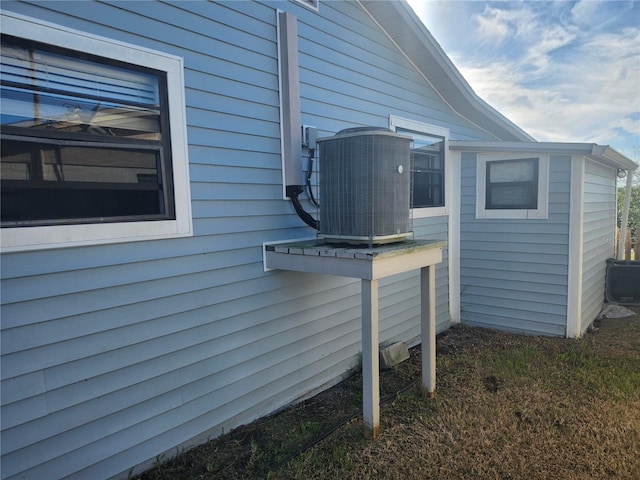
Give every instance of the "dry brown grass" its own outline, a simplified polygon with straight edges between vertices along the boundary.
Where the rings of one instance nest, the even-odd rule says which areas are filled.
[[[401,387],[420,377],[419,351],[413,350],[411,359],[392,371],[382,372],[381,395],[389,400],[381,409],[381,435],[375,443],[362,438],[360,378],[357,374],[336,387],[284,412],[258,421],[190,451],[146,473],[141,479],[359,479],[367,478],[388,479],[640,479],[640,314],[633,317],[600,321],[594,330],[577,340],[521,336],[458,325],[438,338],[438,388],[435,400],[422,399],[415,388],[394,395]],[[317,437],[343,423],[328,436],[316,444]]]

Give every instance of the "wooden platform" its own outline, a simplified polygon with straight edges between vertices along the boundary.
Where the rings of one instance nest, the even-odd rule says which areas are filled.
[[[371,280],[415,269],[421,266],[440,263],[442,255],[442,248],[447,242],[427,240],[408,240],[396,243],[370,247],[362,246],[328,244],[317,240],[306,240],[265,245],[265,266],[270,269],[281,269],[341,276]]]
[[[366,437],[374,439],[379,435],[379,389],[378,279],[411,270],[420,269],[421,287],[422,386],[423,394],[432,398],[435,392],[435,264],[442,262],[442,249],[446,242],[423,240],[406,240],[402,242],[371,247],[329,244],[318,240],[306,240],[280,243],[264,244],[264,259],[265,269],[279,269],[349,277],[361,279],[362,291],[362,358],[363,380],[363,413]]]

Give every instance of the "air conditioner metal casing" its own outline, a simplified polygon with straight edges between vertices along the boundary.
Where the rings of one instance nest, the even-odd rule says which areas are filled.
[[[377,244],[401,241],[412,234],[411,209],[411,137],[394,133],[387,129],[371,127],[359,127],[341,131],[333,137],[318,139],[320,154],[319,170],[320,214],[320,227],[319,236],[332,243]]]

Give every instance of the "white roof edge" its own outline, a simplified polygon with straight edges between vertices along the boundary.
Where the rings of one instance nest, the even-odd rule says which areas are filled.
[[[591,143],[545,142],[517,142],[483,141],[450,140],[449,145],[450,150],[466,151],[473,152],[531,152],[555,154],[576,155],[584,155],[598,162],[626,170],[633,171],[639,167],[635,162],[608,146]]]
[[[553,152],[562,153],[579,153],[587,155],[593,153],[595,144],[589,143],[542,142],[523,142],[501,141],[455,140],[451,139],[450,144],[450,150],[464,150],[476,152],[485,151],[530,151],[534,150],[543,153],[549,153]]]
[[[619,152],[607,145],[603,146],[601,145],[593,144],[592,154],[588,156],[591,158],[600,158],[605,159],[614,164],[620,168],[631,171],[635,171],[639,166],[635,162]]]

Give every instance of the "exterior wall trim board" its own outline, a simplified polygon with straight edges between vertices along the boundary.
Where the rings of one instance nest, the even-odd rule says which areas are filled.
[[[583,235],[583,216],[585,161],[584,157],[578,156],[572,156],[571,163],[571,180],[569,234],[568,284],[567,313],[567,319],[566,338],[578,337],[581,333],[582,301]]]

